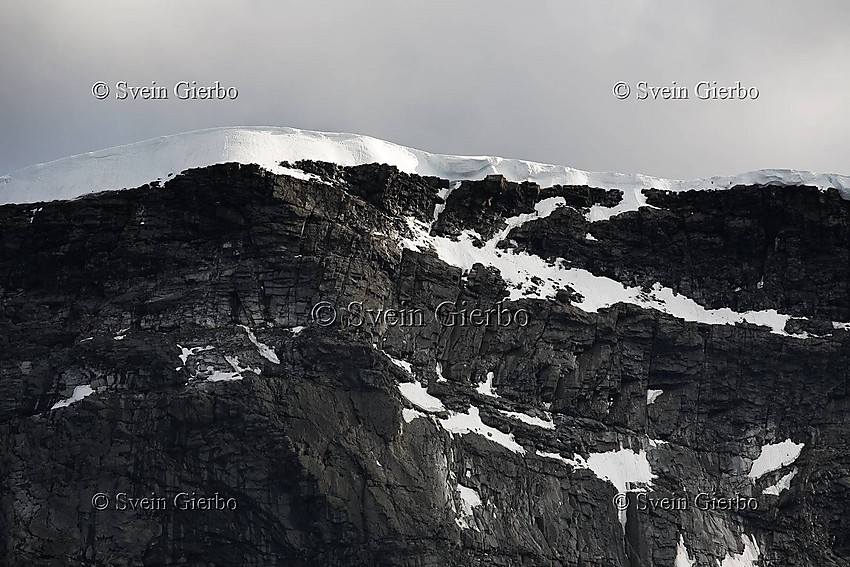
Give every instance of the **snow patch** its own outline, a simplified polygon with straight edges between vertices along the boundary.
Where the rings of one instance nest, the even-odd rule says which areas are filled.
[[[80,401],[86,397],[94,393],[94,391],[90,385],[81,385],[75,387],[71,397],[57,402],[51,407],[51,410],[69,406],[72,404]]]
[[[408,423],[412,422],[415,419],[421,417],[427,417],[424,413],[413,409],[407,408],[402,408],[402,416],[405,422]]]
[[[525,455],[525,449],[517,442],[512,434],[506,434],[492,427],[486,425],[482,422],[478,408],[472,405],[465,414],[452,412],[448,418],[439,420],[440,425],[446,430],[454,434],[465,435],[471,433],[476,433],[518,454]]]
[[[644,451],[636,452],[631,449],[620,449],[620,450],[598,453],[591,453],[586,461],[586,468],[590,469],[598,478],[610,482],[621,494],[630,491],[640,491],[651,485],[655,476],[652,472]]]
[[[762,477],[766,474],[780,469],[793,463],[799,456],[804,447],[804,443],[796,444],[790,438],[786,440],[778,443],[764,445],[761,450],[759,457],[753,462],[751,469],[748,475],[749,478],[755,480]]]
[[[494,374],[492,371],[487,373],[484,381],[482,381],[477,387],[475,391],[483,395],[491,397],[498,398],[498,396],[493,390],[493,385],[492,385]]]
[[[665,392],[662,390],[653,390],[651,389],[647,391],[647,400],[646,402],[648,406],[654,403],[660,395],[661,395]]]
[[[402,395],[411,403],[420,409],[427,412],[440,412],[446,409],[441,401],[428,393],[427,389],[417,382],[399,383],[398,388]]]
[[[598,241],[598,239],[594,237],[591,233],[586,233],[585,238],[585,240],[590,241]]]
[[[236,381],[244,379],[239,373],[235,372],[225,372],[216,370],[205,379],[209,382],[230,381]]]

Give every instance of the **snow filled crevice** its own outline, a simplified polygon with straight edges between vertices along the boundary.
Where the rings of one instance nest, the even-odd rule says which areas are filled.
[[[442,364],[440,362],[436,362],[435,368],[435,372],[437,376],[437,382],[443,382],[441,383],[447,382],[447,379],[444,377]]]
[[[562,197],[549,197],[537,202],[534,207],[534,212],[530,213],[524,213],[505,219],[506,227],[487,243],[495,246],[509,235],[512,230],[529,222],[547,218],[559,207],[566,206],[566,200]]]
[[[587,469],[587,463],[585,459],[579,455],[575,455],[575,458],[569,459],[558,453],[537,451],[536,454],[541,457],[557,461],[576,469]]]
[[[776,169],[757,171],[734,176],[681,181],[664,179],[645,175],[581,171],[567,166],[542,164],[523,160],[483,156],[462,156],[434,154],[357,134],[318,132],[279,127],[227,127],[188,132],[78,155],[47,163],[31,166],[0,177],[0,204],[64,200],[102,191],[139,187],[157,180],[165,180],[188,169],[230,162],[258,165],[271,171],[306,179],[312,178],[298,169],[280,167],[281,162],[295,163],[301,160],[325,161],[345,166],[379,163],[394,165],[404,172],[441,177],[452,181],[481,179],[488,175],[499,174],[514,182],[532,181],[543,187],[555,185],[582,185],[624,191],[624,200],[618,207],[632,207],[631,200],[639,202],[640,190],[652,188],[673,191],[727,189],[737,185],[759,184],[785,186],[808,185],[820,188],[835,187],[844,198],[850,198],[850,177],[836,174],[817,174],[804,171]],[[614,212],[600,209],[594,214],[603,216]]]

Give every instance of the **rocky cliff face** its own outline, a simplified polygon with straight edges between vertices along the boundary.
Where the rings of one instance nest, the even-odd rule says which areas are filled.
[[[845,566],[850,558],[850,325],[850,206],[833,190],[752,186],[713,192],[646,192],[646,206],[591,223],[592,211],[611,210],[621,193],[585,187],[509,183],[498,175],[462,184],[402,173],[388,165],[343,166],[300,161],[303,180],[233,163],[191,170],[162,185],[98,194],[71,201],[0,206],[0,565],[348,565],[768,566]]]

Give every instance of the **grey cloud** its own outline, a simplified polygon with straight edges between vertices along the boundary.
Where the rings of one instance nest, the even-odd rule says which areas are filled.
[[[792,1],[601,0],[516,2],[485,0],[414,2],[274,2],[228,3],[208,0],[111,2],[100,0],[83,4],[52,1],[7,6],[0,29],[0,173],[81,152],[192,129],[226,125],[276,125],[363,133],[428,150],[449,153],[504,155],[595,170],[632,171],[679,178],[735,173],[765,167],[786,167],[850,174],[845,138],[850,124],[850,76],[842,71],[850,57],[850,41],[844,29],[850,5],[840,0]],[[218,81],[240,88],[237,101],[96,101],[88,89],[96,81],[170,85],[179,80]],[[741,81],[762,91],[758,101],[617,101],[610,92],[614,82],[692,85],[697,80]]]

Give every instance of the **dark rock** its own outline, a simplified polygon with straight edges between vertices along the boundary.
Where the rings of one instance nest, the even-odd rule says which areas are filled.
[[[584,216],[592,205],[613,206],[619,193],[584,187],[541,187],[493,176],[454,188],[433,228],[434,234],[455,235],[470,228],[487,240],[542,198],[562,196],[568,205],[512,231],[502,246],[559,259],[627,284],[648,287],[659,281],[710,308],[773,309],[798,316],[785,329],[810,338],[778,335],[761,326],[697,324],[633,305],[617,304],[594,314],[579,310],[575,290],[561,289],[554,300],[505,301],[509,291],[498,270],[478,263],[467,273],[432,254],[401,248],[409,217],[428,224],[449,183],[376,164],[349,168],[312,161],[291,165],[319,177],[309,182],[231,163],[188,171],[164,184],[45,204],[30,224],[30,205],[0,206],[0,496],[0,565],[498,565],[630,566],[673,565],[680,536],[698,565],[715,565],[729,553],[741,553],[744,533],[758,543],[763,565],[850,566],[850,334],[830,322],[850,320],[847,202],[834,193],[801,188],[750,187],[703,193],[649,193],[652,206],[591,225]],[[612,500],[618,489],[577,462],[589,455],[624,449],[646,454],[656,478],[645,496],[687,499],[691,507],[638,509],[635,490],[622,527]],[[806,444],[797,462],[752,481],[746,476],[762,445],[787,439]],[[447,325],[432,315],[446,301],[462,310],[526,312],[526,322]],[[414,419],[398,385],[416,380],[446,407]],[[756,510],[700,510],[691,502],[698,493],[757,499]],[[443,422],[474,407],[490,435],[450,433]],[[186,504],[235,502],[235,509],[181,510],[174,499]],[[475,491],[482,502],[465,515],[458,485]],[[763,492],[796,467],[791,487],[776,497]],[[326,326],[314,317],[320,301],[336,308],[337,318]],[[87,384],[94,393],[66,407],[50,408]],[[524,455],[494,443],[496,434],[514,436]],[[116,509],[123,494],[133,498],[142,509]],[[106,510],[97,510],[92,499],[99,492],[111,498]],[[207,377],[238,372],[242,380],[207,381]],[[409,362],[413,376],[391,359]],[[648,405],[648,390],[664,391]]]

